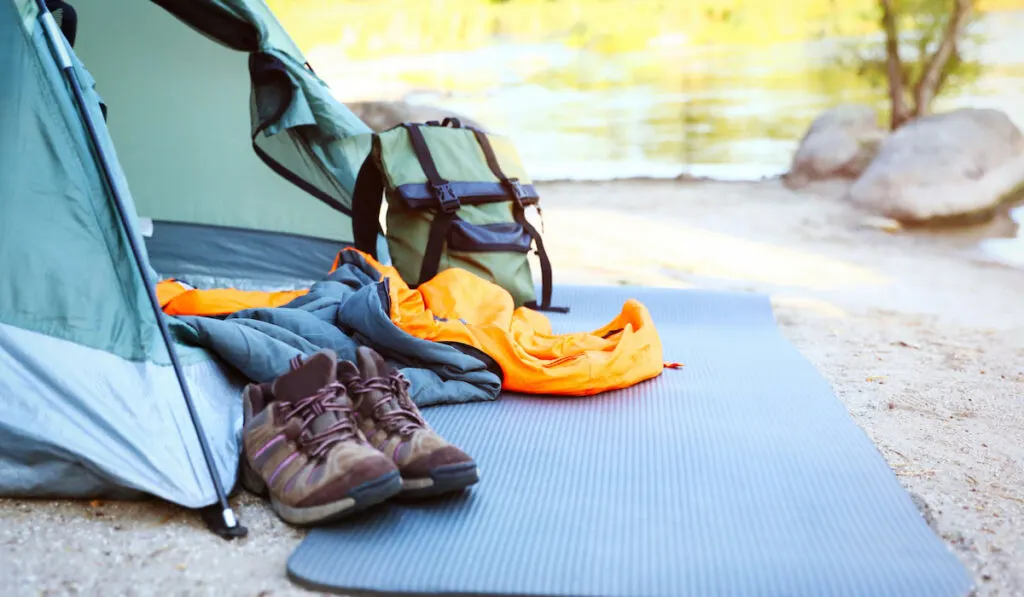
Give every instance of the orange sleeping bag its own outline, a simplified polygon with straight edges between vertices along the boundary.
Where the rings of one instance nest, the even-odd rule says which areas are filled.
[[[510,294],[499,286],[462,269],[449,268],[415,289],[410,289],[394,267],[382,265],[366,254],[353,249],[344,249],[335,260],[332,270],[337,269],[346,251],[356,254],[388,280],[390,300],[390,318],[396,326],[413,336],[432,341],[462,343],[477,348],[495,360],[504,371],[503,389],[522,393],[583,396],[626,387],[659,375],[664,368],[661,342],[648,309],[636,300],[627,300],[621,310],[608,324],[596,330],[566,334],[554,334],[547,316],[524,307],[515,308]],[[177,294],[170,286],[164,286],[161,303],[169,314],[224,315],[224,310],[279,306],[306,291],[278,293],[225,289],[205,290],[189,289]]]
[[[499,286],[462,269],[449,268],[415,289],[410,289],[394,268],[380,264],[367,255],[359,254],[388,280],[391,308],[390,318],[400,328],[411,335],[432,341],[464,343],[483,351],[498,363],[504,374],[503,388],[510,391],[557,395],[589,395],[630,386],[660,374],[663,367],[661,342],[649,313],[642,304],[634,300],[627,301],[618,315],[602,328],[594,331],[553,335],[549,320],[543,314],[523,307],[516,309],[510,294]]]
[[[156,288],[157,297],[163,311],[169,315],[188,315],[219,316],[226,315],[249,308],[268,308],[279,307],[308,292],[308,290],[280,291],[273,292],[259,291],[246,291],[229,288],[207,289],[195,289],[172,278],[157,283]]]

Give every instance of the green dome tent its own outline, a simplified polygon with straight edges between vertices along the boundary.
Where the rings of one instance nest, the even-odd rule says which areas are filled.
[[[261,0],[155,0],[151,3],[91,0],[73,8],[58,0],[0,0],[0,258],[4,275],[0,285],[0,495],[11,497],[155,496],[203,512],[211,525],[227,536],[242,534],[224,497],[235,485],[239,452],[241,379],[204,350],[175,341],[176,322],[160,313],[151,285],[161,277],[248,287],[302,285],[326,272],[337,250],[351,240],[349,209],[356,170],[369,149],[369,128],[334,98]]]

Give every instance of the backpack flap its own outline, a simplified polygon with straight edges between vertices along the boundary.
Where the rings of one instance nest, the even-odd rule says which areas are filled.
[[[412,209],[437,206],[437,192],[432,186],[428,171],[432,166],[440,180],[444,181],[462,204],[469,205],[510,201],[508,191],[489,167],[486,156],[473,130],[466,128],[457,129],[417,124],[403,124],[380,134],[379,158],[389,191],[389,202],[402,202],[405,207]],[[509,148],[515,159],[506,167],[512,176],[524,181],[523,197],[526,204],[536,204],[540,197],[522,169],[514,149],[508,142],[493,144],[504,149],[503,155],[508,162]],[[417,148],[432,161],[425,166],[419,158]]]

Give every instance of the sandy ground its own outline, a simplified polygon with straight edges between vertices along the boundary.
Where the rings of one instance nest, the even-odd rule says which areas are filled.
[[[826,185],[796,194],[774,181],[751,183],[629,181],[614,183],[552,183],[543,186],[546,234],[559,282],[649,284],[765,292],[772,296],[781,328],[830,381],[854,418],[875,442],[907,489],[916,496],[929,521],[976,577],[979,595],[1024,595],[1024,310],[1019,307],[1024,290],[1024,272],[990,264],[973,248],[977,231],[959,234],[891,233],[862,225],[863,216],[840,201],[841,185]],[[260,502],[243,494],[233,500],[251,535],[230,545],[208,534],[195,517],[167,504],[0,501],[0,578],[5,579],[3,595],[303,595],[284,576],[286,559],[303,535],[276,520]]]

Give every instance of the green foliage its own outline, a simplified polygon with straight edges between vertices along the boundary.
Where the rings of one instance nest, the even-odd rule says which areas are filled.
[[[892,0],[899,33],[900,54],[906,99],[912,106],[914,86],[920,79],[929,59],[939,47],[953,12],[953,0]],[[885,89],[888,85],[886,59],[885,37],[881,27],[882,9],[879,2],[873,8],[860,14],[862,19],[876,23],[878,33],[872,36],[844,42],[832,61],[836,66],[854,72],[873,88]],[[964,35],[957,42],[956,48],[941,76],[937,96],[941,94],[955,94],[977,81],[981,74],[981,64],[977,57],[985,36],[972,27],[981,13],[975,10],[968,20]]]

